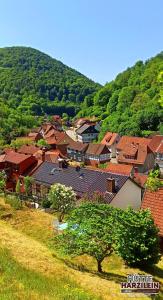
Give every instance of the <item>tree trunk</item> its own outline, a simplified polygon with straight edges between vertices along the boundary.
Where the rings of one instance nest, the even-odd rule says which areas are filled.
[[[58,213],[58,220],[60,224],[63,220],[64,216],[64,214],[63,213]]]
[[[101,266],[102,260],[98,261],[97,259],[97,262],[98,272],[102,273],[102,264]]]

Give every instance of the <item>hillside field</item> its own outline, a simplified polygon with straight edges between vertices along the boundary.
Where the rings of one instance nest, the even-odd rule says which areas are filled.
[[[96,271],[96,264],[93,259],[85,255],[74,259],[68,257],[64,257],[56,251],[53,239],[56,233],[52,226],[55,216],[45,213],[41,211],[24,208],[20,210],[14,210],[7,204],[5,204],[3,198],[0,198],[0,300],[15,300],[19,299],[24,300],[53,300],[87,300],[134,299],[151,299],[150,297],[141,294],[134,296],[120,294],[120,282],[125,281],[127,274],[136,273],[144,273],[138,269],[127,268],[118,256],[112,254],[111,258],[105,260],[103,265],[104,273],[100,276]],[[155,280],[159,280],[163,285],[163,257],[158,265],[149,271],[154,277]],[[163,294],[161,294],[153,299],[163,299]]]

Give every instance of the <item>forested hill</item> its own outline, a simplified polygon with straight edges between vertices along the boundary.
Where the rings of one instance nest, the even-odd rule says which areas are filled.
[[[19,136],[26,133],[29,128],[38,125],[39,120],[38,116],[44,115],[68,113],[71,116],[75,116],[80,109],[81,103],[86,99],[93,96],[101,86],[97,84],[83,75],[53,58],[37,50],[26,47],[8,47],[6,48],[0,48],[0,146],[11,141],[15,136]]]
[[[52,114],[67,111],[70,115],[74,115],[80,106],[80,103],[84,101],[85,97],[97,91],[100,86],[75,70],[39,51],[28,47],[9,47],[0,49],[0,97],[13,108],[17,108],[23,112],[28,110],[37,115],[41,115],[43,113]],[[61,109],[57,108],[58,103]]]
[[[89,103],[85,101],[83,105],[82,109],[78,115],[95,115],[100,117],[103,121],[101,136],[102,137],[106,131],[118,132],[123,135],[125,134],[130,135],[147,135],[152,131],[161,131],[163,134],[163,129],[161,123],[163,120],[163,103],[161,107],[161,92],[163,98],[163,52],[143,63],[143,61],[138,61],[134,66],[119,74],[114,81],[108,83],[98,91]]]

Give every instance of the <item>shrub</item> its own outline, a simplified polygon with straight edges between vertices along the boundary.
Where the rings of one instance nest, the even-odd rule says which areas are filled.
[[[145,210],[135,211],[129,207],[126,211],[119,210],[115,221],[116,247],[117,253],[123,258],[128,265],[137,266],[149,266],[158,262],[160,258],[159,247],[158,228],[155,226],[154,221],[149,210]]]
[[[5,199],[5,201],[6,203],[11,205],[11,207],[12,207],[16,210],[18,210],[22,208],[22,204],[19,198],[14,195],[8,195]]]
[[[51,204],[51,202],[47,199],[43,199],[41,203],[41,206],[44,208],[50,208]]]

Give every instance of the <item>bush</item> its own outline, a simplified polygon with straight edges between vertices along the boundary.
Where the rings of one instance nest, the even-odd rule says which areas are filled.
[[[119,210],[117,214],[117,221],[115,220],[116,248],[117,252],[124,260],[128,265],[141,267],[146,266],[150,266],[157,263],[160,260],[159,247],[158,228],[155,226],[154,221],[149,210],[145,210],[135,211],[129,207],[126,211]]]
[[[51,204],[51,202],[47,199],[43,199],[41,203],[41,206],[44,208],[50,208]]]
[[[18,210],[22,208],[22,204],[19,198],[14,195],[8,195],[5,199],[5,201],[6,203],[11,205],[11,207],[12,207],[16,210]]]

